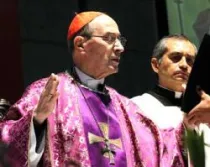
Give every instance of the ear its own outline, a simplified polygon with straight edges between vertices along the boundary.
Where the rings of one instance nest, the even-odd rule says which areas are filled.
[[[151,60],[151,64],[152,68],[155,73],[158,73],[159,69],[160,63],[157,58],[152,58]]]
[[[85,40],[84,37],[80,36],[76,36],[74,39],[74,48],[77,49],[81,49],[79,50],[83,49],[83,44]]]

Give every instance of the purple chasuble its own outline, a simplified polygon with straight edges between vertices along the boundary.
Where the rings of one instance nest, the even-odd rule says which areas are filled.
[[[140,109],[127,98],[121,95],[111,88],[107,87],[111,97],[111,103],[106,107],[101,101],[97,94],[83,88],[84,93],[87,100],[85,101],[83,96],[79,90],[72,77],[65,73],[58,74],[59,82],[58,88],[59,96],[54,110],[48,118],[47,123],[47,128],[46,143],[42,160],[44,167],[67,167],[71,166],[90,167],[95,166],[100,167],[109,166],[109,160],[101,154],[101,150],[104,146],[103,138],[96,121],[100,122],[107,123],[107,114],[109,114],[110,122],[108,126],[110,128],[109,137],[111,141],[110,147],[115,149],[116,154],[115,159],[116,166],[121,167],[170,167],[171,163],[162,165],[161,161],[163,149],[163,141],[160,132],[153,122],[142,115]],[[48,78],[44,78],[35,82],[29,86],[23,96],[9,111],[4,122],[0,122],[0,140],[9,145],[6,156],[10,158],[9,161],[12,167],[26,167],[30,166],[29,161],[30,130],[33,117],[33,111],[39,102],[39,98],[47,82]],[[89,141],[90,134],[95,135],[96,140],[98,136],[98,143]],[[92,117],[92,114],[87,105],[88,103],[94,114],[97,121]],[[121,138],[123,145],[116,141]]]
[[[110,102],[107,106],[103,103],[98,95],[94,92],[88,89],[89,88],[80,87],[80,97],[79,101],[80,105],[80,111],[83,119],[85,135],[86,136],[86,140],[88,147],[91,164],[94,167],[99,167],[97,166],[104,167],[112,166],[119,167],[126,167],[127,162],[126,161],[126,155],[122,143],[121,138],[121,132],[119,124],[118,119],[114,110],[112,102]],[[109,157],[105,157],[102,152],[102,151],[105,147],[104,139],[105,135],[106,132],[108,133],[107,135],[110,140],[119,142],[121,143],[117,145],[110,143],[110,148],[115,151],[114,159],[115,163],[115,165],[110,165],[109,162]],[[90,143],[90,139],[88,139],[94,136],[99,139],[99,141],[92,143]],[[101,122],[107,129],[108,127],[108,131],[105,132],[100,128]]]
[[[162,135],[163,143],[163,149],[161,161],[161,164],[164,164],[166,167],[168,163],[170,167],[183,167],[184,165],[184,164],[181,153],[182,150],[181,150],[184,146],[181,140],[182,140],[182,134],[184,133],[184,129],[181,128],[183,127],[179,127],[180,130],[177,130],[173,128],[162,129],[160,130]]]

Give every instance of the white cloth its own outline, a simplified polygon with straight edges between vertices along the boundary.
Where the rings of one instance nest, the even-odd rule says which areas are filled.
[[[144,115],[145,115],[151,119],[159,128],[163,129],[167,128],[172,127],[176,128],[183,120],[183,117],[184,113],[176,106],[165,106],[161,103],[155,98],[151,95],[146,93],[141,96],[137,96],[131,99],[133,102],[137,104],[142,111]]]
[[[30,142],[29,157],[29,163],[30,165],[28,166],[32,167],[36,167],[38,164],[43,154],[45,145],[45,131],[42,139],[42,140],[38,149],[37,148],[37,153],[36,150],[36,146],[37,144],[35,132],[33,120],[31,124],[30,138]]]
[[[95,89],[96,90],[99,84],[103,84],[105,79],[103,78],[98,80],[91,77],[84,73],[76,67],[75,68],[76,72],[81,82],[88,87],[92,89]]]
[[[164,129],[173,127],[175,128],[183,122],[185,114],[181,111],[179,107],[175,106],[165,106],[157,99],[151,95],[147,93],[142,94],[144,95],[133,97],[131,100],[138,105],[141,110],[142,110],[143,114],[152,120],[160,129]],[[208,145],[210,145],[210,128],[205,124],[200,124],[198,128],[195,129],[199,132],[199,133],[204,132],[204,141],[207,145],[206,144],[205,146],[205,150],[206,162],[205,167],[210,167],[210,148]]]

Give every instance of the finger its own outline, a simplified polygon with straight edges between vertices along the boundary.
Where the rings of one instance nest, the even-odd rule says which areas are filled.
[[[53,94],[49,94],[48,97],[48,102],[52,103],[51,104],[52,106],[53,104],[57,99],[59,95],[59,94],[60,93],[56,92]]]
[[[55,93],[58,85],[59,80],[58,82],[58,77],[54,74],[52,73],[48,81],[48,83],[45,88],[45,93],[46,95],[53,94]]]
[[[192,124],[195,125],[197,123],[195,122],[200,122],[199,116],[195,116],[190,119],[188,119],[188,123],[192,125]]]
[[[51,101],[52,100],[54,102],[56,102],[58,98],[59,94],[57,91],[52,97]]]
[[[54,74],[52,73],[49,77],[47,82],[45,86],[45,88],[46,90],[48,86],[49,88],[49,84],[53,81],[51,80],[54,80]]]
[[[207,94],[206,94],[204,90],[202,90],[200,86],[196,86],[196,90],[199,95],[201,98],[202,99],[210,98],[210,96]]]
[[[192,120],[196,117],[200,117],[198,116],[198,112],[194,112],[194,113],[188,115],[187,118],[188,121]]]
[[[35,109],[36,114],[41,114],[43,118],[44,117],[47,118],[51,112],[52,112],[55,107],[57,99],[58,99],[59,94],[57,91],[55,94],[51,96],[52,95],[48,96],[45,96],[49,98],[43,98],[46,100],[42,101],[43,103],[39,106],[37,106],[36,111]]]
[[[206,92],[202,90],[201,89],[200,94],[201,99],[210,99],[210,96],[209,95],[205,93]]]
[[[199,121],[195,121],[194,124],[194,125],[198,127],[199,126],[201,122],[198,120]]]
[[[58,78],[54,78],[56,79],[52,81],[52,83],[50,93],[53,94],[57,92],[57,89],[59,82]]]
[[[58,77],[54,74],[52,73],[49,78],[46,84],[44,89],[41,94],[40,98],[39,102],[40,100],[40,103],[45,103],[45,102],[50,100],[55,93],[57,91],[55,91],[57,87],[52,89],[52,87],[54,87],[57,85],[58,85]],[[55,84],[55,86],[54,86],[53,85]]]
[[[187,117],[188,122],[189,121],[195,119],[196,118],[200,118],[200,112],[196,111],[198,112],[191,113],[193,114],[188,114]],[[202,114],[202,113],[201,112],[201,114]]]
[[[202,105],[200,102],[198,105],[197,105],[187,114],[187,118],[190,119],[190,118],[196,116],[194,115],[198,114],[198,111],[199,113]]]

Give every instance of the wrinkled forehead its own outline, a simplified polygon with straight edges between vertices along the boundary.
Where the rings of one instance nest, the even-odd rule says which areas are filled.
[[[167,45],[168,52],[178,52],[189,55],[194,56],[195,56],[197,51],[196,50],[195,46],[190,42],[186,40],[174,39],[168,39],[166,42],[166,47]]]
[[[117,23],[110,17],[106,15],[101,15],[97,17],[89,23],[89,27],[93,33],[97,33],[101,35],[108,33],[119,34],[120,34],[120,33]]]

